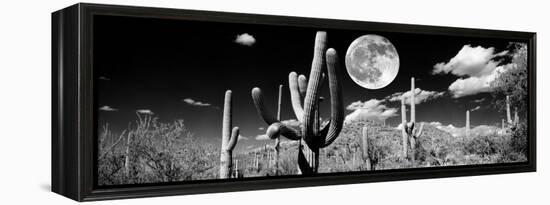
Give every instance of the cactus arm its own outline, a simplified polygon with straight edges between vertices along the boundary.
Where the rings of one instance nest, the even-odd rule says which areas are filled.
[[[298,82],[300,95],[302,99],[305,97],[307,89],[308,82],[306,76],[302,75],[301,74],[298,78]]]
[[[317,106],[316,105],[317,103],[320,85],[319,82],[320,82],[324,65],[324,53],[326,45],[326,32],[317,32],[315,40],[314,53],[310,75],[304,105],[304,115],[302,132],[304,133],[304,140],[308,143],[313,142],[314,138],[314,121],[319,119],[315,119],[314,110]]]
[[[274,139],[280,137],[278,136],[283,136],[291,140],[298,140],[301,138],[301,134],[299,130],[299,129],[281,122],[277,122],[272,124],[268,127],[266,131],[266,135],[271,139]]]
[[[278,94],[277,112],[276,120],[280,121],[281,119],[281,113],[282,115],[281,111],[282,97],[283,84],[279,85]]]
[[[237,127],[232,128],[231,137],[228,142],[227,145],[226,149],[229,150],[233,150],[237,143],[239,134],[239,128]]]
[[[424,123],[421,123],[420,127],[415,134],[416,139],[417,138],[421,136],[423,132]]]
[[[288,81],[291,98],[291,102],[293,110],[298,120],[301,122],[303,121],[303,115],[304,111],[302,105],[302,95],[300,91],[299,80],[296,73],[292,71],[289,75],[289,83]]]
[[[338,136],[342,128],[344,119],[343,97],[342,90],[342,86],[340,80],[338,60],[338,55],[334,49],[331,48],[326,51],[327,66],[329,82],[329,87],[331,99],[331,119],[329,125],[328,131],[324,138],[324,144],[321,146],[324,147],[330,145]]]
[[[278,121],[274,115],[267,109],[263,101],[262,90],[256,87],[252,89],[252,97],[253,101],[258,113],[263,120],[268,124],[272,124]]]

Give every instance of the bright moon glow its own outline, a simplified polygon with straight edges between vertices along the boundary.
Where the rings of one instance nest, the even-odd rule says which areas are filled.
[[[345,59],[346,70],[355,83],[367,89],[380,89],[390,84],[395,78],[399,70],[399,56],[393,44],[389,40],[384,37],[376,35],[363,35],[352,42],[347,51]]]

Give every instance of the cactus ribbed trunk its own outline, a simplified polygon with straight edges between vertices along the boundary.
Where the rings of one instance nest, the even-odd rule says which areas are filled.
[[[508,125],[511,125],[512,123],[511,113],[510,108],[510,98],[507,94],[506,99],[506,112]]]
[[[367,170],[369,171],[372,170],[372,166],[371,161],[369,154],[368,137],[368,127],[364,126],[362,130],[362,159],[364,160],[366,169]]]
[[[466,135],[469,136],[470,134],[470,112],[468,109],[466,112]]]
[[[303,139],[301,140],[300,140],[298,156],[298,161],[299,173],[303,175],[311,175],[317,173],[318,169],[319,161],[318,162],[319,156],[319,148],[314,146],[315,147],[310,147]]]
[[[275,174],[276,176],[279,175],[279,159],[280,141],[280,136],[275,139],[275,144],[274,148],[275,154]],[[280,121],[281,119],[281,113],[282,97],[282,93],[283,85],[279,85],[278,101],[277,112],[277,120]]]
[[[131,161],[130,157],[131,153],[131,146],[132,142],[133,132],[130,131],[128,134],[127,139],[125,154],[125,165],[124,163],[125,171],[124,169],[126,177],[130,178],[131,176],[131,169],[130,171],[131,165],[130,166]]]
[[[239,178],[239,165],[238,164],[239,160],[235,160],[235,166],[234,171],[235,169],[235,174],[234,178]]]
[[[232,166],[232,152],[236,144],[239,133],[239,127],[234,127],[231,131],[232,123],[232,93],[229,89],[225,94],[223,114],[222,135],[222,143],[220,153],[220,166],[219,175],[220,179],[225,179],[230,178],[231,174]]]
[[[402,154],[405,159],[407,158],[408,154],[408,136],[406,132],[407,120],[406,111],[405,100],[402,96],[401,101],[401,105],[402,127],[401,132],[402,130]]]
[[[415,115],[416,117],[415,106],[415,80],[413,76],[411,79],[411,95],[410,99],[411,115],[411,122],[413,123],[417,122],[414,120],[416,120]]]

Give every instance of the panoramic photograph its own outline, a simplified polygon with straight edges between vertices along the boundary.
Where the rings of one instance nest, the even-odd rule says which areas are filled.
[[[209,180],[228,180],[263,177],[314,176],[318,174],[367,173],[377,171],[528,162],[528,43],[517,39],[471,37],[414,33],[331,29],[255,24],[228,23],[96,15],[94,19],[93,38],[93,65],[95,84],[97,123],[96,150],[97,186],[167,183]]]

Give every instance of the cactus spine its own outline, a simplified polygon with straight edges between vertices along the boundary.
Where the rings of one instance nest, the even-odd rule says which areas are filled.
[[[366,170],[372,170],[372,163],[369,155],[368,140],[368,127],[364,126],[362,130],[362,159],[364,160],[366,168]]]
[[[310,73],[309,83],[303,74],[298,77],[294,71],[289,74],[289,88],[291,95],[292,106],[295,114],[301,125],[298,127],[286,122],[282,122],[269,113],[263,102],[261,91],[258,87],[252,90],[252,97],[258,113],[269,126],[265,134],[273,139],[281,135],[291,140],[299,140],[298,163],[300,173],[304,175],[316,174],[318,169],[319,149],[328,146],[338,137],[343,125],[344,116],[342,91],[339,73],[338,57],[334,48],[326,49],[326,32],[317,32],[315,40],[314,56]],[[325,68],[327,68],[328,78],[329,83],[331,114],[329,123],[321,127],[321,123],[318,116],[319,112],[319,94]]]
[[[220,179],[230,178],[231,174],[232,164],[232,152],[236,144],[239,133],[239,127],[234,127],[231,131],[232,123],[232,93],[229,89],[225,94],[223,115],[222,134],[222,141],[220,157]]]
[[[414,163],[415,159],[417,142],[416,141],[423,131],[424,124],[422,122],[419,129],[417,129],[415,119],[415,81],[413,76],[411,79],[411,95],[410,99],[411,115],[411,121],[407,124],[404,98],[403,96],[401,100],[402,114],[402,123],[403,145],[403,153],[406,158],[407,156],[407,139],[410,144],[411,152],[411,159]]]
[[[469,136],[470,134],[470,112],[468,109],[466,112],[466,126],[465,124],[466,130],[466,136]]]

